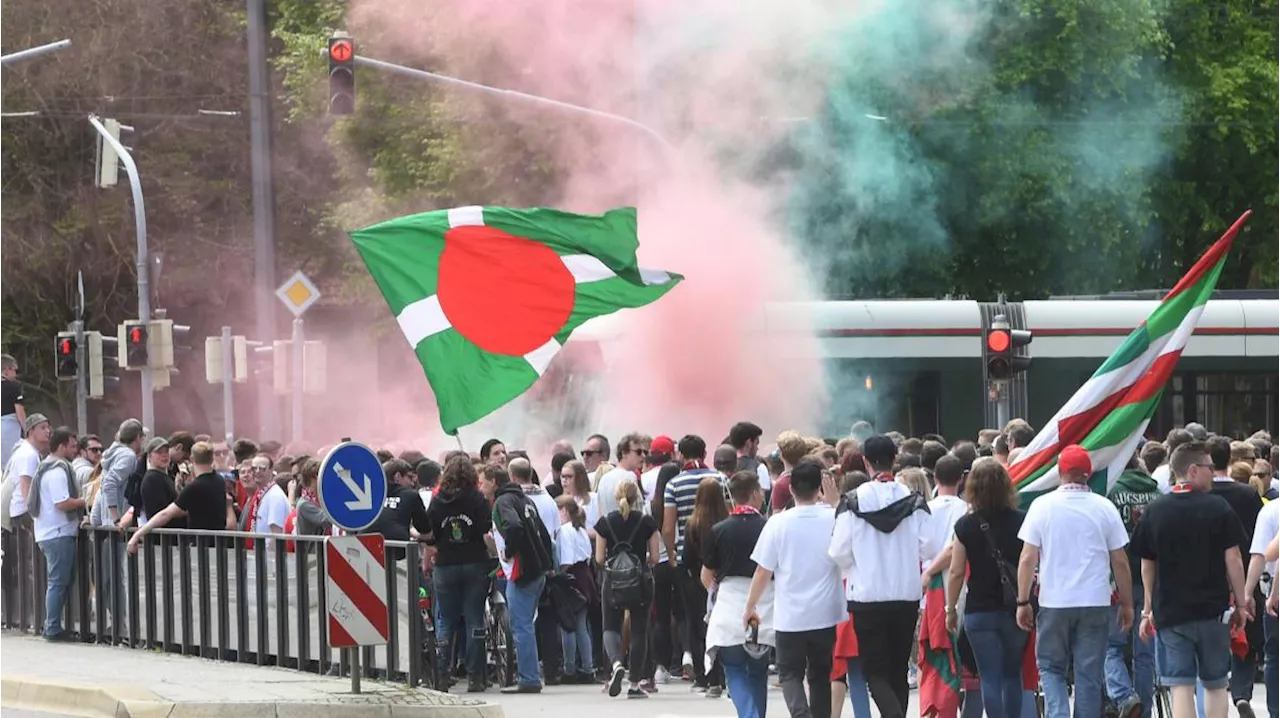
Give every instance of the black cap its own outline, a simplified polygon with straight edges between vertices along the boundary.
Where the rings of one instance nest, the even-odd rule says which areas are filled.
[[[897,448],[892,439],[882,434],[876,434],[867,438],[863,443],[861,449],[866,460],[874,466],[883,466],[891,464],[897,455]]]

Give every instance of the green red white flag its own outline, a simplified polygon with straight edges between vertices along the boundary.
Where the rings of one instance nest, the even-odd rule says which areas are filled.
[[[1142,325],[1138,326],[1045,426],[1009,467],[1009,474],[1026,501],[1058,486],[1057,455],[1063,447],[1078,443],[1089,452],[1094,472],[1089,482],[1096,492],[1109,491],[1142,439],[1166,385],[1213,292],[1233,240],[1252,212],[1246,211],[1171,290]]]
[[[350,233],[357,249],[423,368],[437,400],[442,428],[451,435],[519,396],[537,381],[574,330],[587,320],[622,309],[643,306],[661,297],[682,279],[681,275],[638,267],[635,208],[616,209],[600,215],[578,215],[547,208],[523,209],[470,206],[401,217]]]

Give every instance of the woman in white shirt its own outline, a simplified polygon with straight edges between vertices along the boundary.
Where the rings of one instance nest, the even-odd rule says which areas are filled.
[[[564,677],[566,683],[588,684],[594,683],[594,670],[592,638],[588,622],[588,608],[595,605],[596,593],[591,565],[592,543],[585,526],[585,513],[572,496],[562,495],[556,500],[562,524],[556,535],[556,544],[560,567],[575,579],[575,586],[587,600],[575,616],[575,630],[563,632]]]
[[[596,493],[590,490],[590,478],[583,462],[576,460],[567,463],[562,467],[560,479],[564,489],[564,495],[572,497],[583,511],[585,518],[585,524],[589,536],[594,539],[594,527],[600,518],[599,504]]]

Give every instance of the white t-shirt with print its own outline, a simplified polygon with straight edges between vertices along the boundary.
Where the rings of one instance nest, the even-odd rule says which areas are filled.
[[[1039,602],[1042,607],[1058,608],[1111,606],[1111,586],[1110,551],[1124,548],[1128,543],[1128,536],[1118,511],[1108,499],[1091,491],[1063,487],[1038,498],[1031,504],[1019,533],[1019,539],[1040,549]]]
[[[774,625],[775,631],[796,632],[832,627],[847,619],[840,572],[837,565],[822,548],[829,543],[835,523],[835,510],[828,506],[816,504],[796,507],[773,517],[765,524],[751,558],[760,567],[773,572],[775,590]]]
[[[56,504],[70,498],[68,487],[68,476],[61,467],[53,467],[48,469],[41,478],[40,487],[40,510],[38,515],[34,517],[34,539],[38,542],[60,537],[75,536],[78,530],[78,520],[62,510],[56,508]]]
[[[278,485],[273,484],[263,496],[256,510],[254,517],[254,531],[261,533],[272,533],[272,524],[280,527],[279,531],[283,534],[283,528],[290,510],[287,496]]]
[[[6,468],[7,476],[12,478],[14,485],[14,490],[10,501],[9,512],[10,517],[16,517],[27,513],[27,505],[22,493],[21,477],[26,476],[33,479],[40,462],[39,452],[29,440],[22,440],[11,455],[9,464]]]

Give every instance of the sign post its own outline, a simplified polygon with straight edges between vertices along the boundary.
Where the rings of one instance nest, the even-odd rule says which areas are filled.
[[[290,363],[291,421],[291,440],[296,442],[301,440],[303,424],[304,366],[304,322],[302,316],[322,295],[311,280],[302,271],[297,271],[283,284],[276,291],[276,295],[285,306],[294,314]]]
[[[385,644],[388,640],[388,611],[385,590],[384,537],[379,534],[326,538],[326,565],[328,629],[330,647],[348,649],[352,669],[352,693],[360,694],[360,667],[359,646]],[[382,511],[387,493],[386,477],[375,453],[362,443],[345,441],[328,453],[319,472],[317,491],[321,505],[328,513],[335,525],[349,532],[358,532],[374,524]]]

